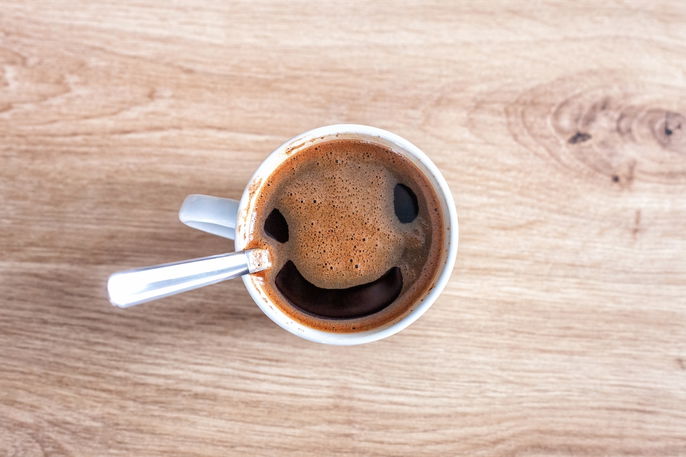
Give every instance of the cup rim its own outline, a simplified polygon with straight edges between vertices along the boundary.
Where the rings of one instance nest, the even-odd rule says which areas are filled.
[[[452,194],[445,179],[438,168],[422,150],[407,140],[387,130],[360,124],[333,124],[309,130],[293,137],[280,145],[263,160],[251,177],[239,201],[235,243],[236,250],[244,249],[251,226],[255,221],[255,215],[249,212],[251,201],[258,192],[260,185],[290,154],[308,146],[319,139],[341,135],[358,135],[400,149],[418,161],[431,174],[430,179],[436,186],[439,199],[442,199],[446,228],[446,242],[447,253],[444,258],[443,264],[432,288],[422,297],[414,308],[401,318],[384,326],[361,332],[329,332],[312,328],[298,322],[284,313],[261,292],[255,284],[255,276],[246,274],[242,279],[250,295],[263,312],[280,327],[295,335],[310,341],[333,345],[352,345],[368,343],[392,336],[409,326],[425,313],[437,299],[448,283],[456,262],[459,234],[457,211]]]

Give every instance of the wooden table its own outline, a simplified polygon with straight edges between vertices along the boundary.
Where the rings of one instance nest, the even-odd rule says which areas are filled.
[[[652,2],[331,2],[129,2],[1,2],[0,13],[0,456],[592,456],[686,456],[686,5],[682,1]],[[413,326],[388,340],[359,347],[330,347],[302,341],[277,327],[257,309],[239,280],[123,311],[109,306],[103,289],[108,275],[120,269],[219,253],[234,249],[227,241],[186,228],[177,221],[177,209],[187,193],[203,193],[237,197],[259,162],[282,141],[309,128],[340,122],[365,123],[394,131],[422,147],[442,170],[454,193],[460,217],[460,252],[451,283],[430,311]]]

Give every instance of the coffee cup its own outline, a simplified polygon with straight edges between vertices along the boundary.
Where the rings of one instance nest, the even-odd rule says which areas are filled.
[[[458,226],[457,213],[452,195],[444,178],[434,163],[418,147],[396,134],[374,127],[351,124],[339,124],[317,128],[296,136],[276,148],[259,166],[247,184],[240,200],[196,194],[187,196],[180,209],[179,220],[190,227],[225,238],[233,239],[236,252],[203,259],[135,270],[114,275],[108,286],[113,303],[128,305],[195,288],[240,275],[251,297],[264,313],[275,323],[292,334],[314,342],[337,345],[352,345],[373,342],[390,336],[406,328],[424,314],[438,298],[448,282],[456,260],[458,244]],[[333,140],[353,140],[376,144],[404,157],[421,171],[436,195],[442,216],[442,245],[439,251],[438,268],[432,284],[415,302],[407,312],[397,318],[375,328],[354,332],[338,332],[310,326],[285,313],[264,290],[264,278],[257,271],[271,266],[268,253],[258,249],[249,249],[250,236],[257,222],[258,196],[272,174],[290,157],[307,148]],[[143,281],[151,292],[142,299],[135,301],[126,296],[118,303],[113,298],[135,280]],[[176,283],[165,274],[185,280],[183,287],[170,288],[150,287],[150,283],[163,286]],[[186,280],[192,274],[193,280]]]

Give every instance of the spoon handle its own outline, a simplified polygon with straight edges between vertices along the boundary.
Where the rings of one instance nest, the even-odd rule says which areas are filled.
[[[121,308],[125,308],[149,301],[191,290],[269,268],[270,264],[268,251],[261,249],[254,249],[238,252],[228,253],[176,262],[128,270],[112,274],[109,278],[107,287],[111,304]]]

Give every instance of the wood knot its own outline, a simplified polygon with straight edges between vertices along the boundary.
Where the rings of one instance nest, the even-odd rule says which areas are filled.
[[[686,183],[686,119],[682,113],[686,113],[686,99],[680,88],[626,80],[618,73],[585,73],[543,84],[521,94],[506,110],[510,132],[521,143],[568,169],[576,173],[605,179],[608,184],[628,188],[637,180],[655,181],[667,183]]]
[[[576,132],[573,136],[569,138],[568,143],[571,144],[575,144],[587,141],[591,139],[593,137],[589,134],[584,132]]]
[[[686,153],[686,118],[680,113],[669,111],[656,110],[651,113],[650,123],[653,135],[657,142],[666,149],[681,153]]]

